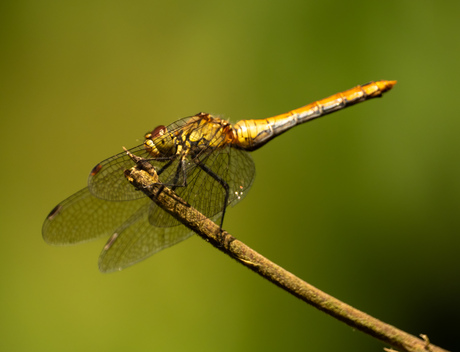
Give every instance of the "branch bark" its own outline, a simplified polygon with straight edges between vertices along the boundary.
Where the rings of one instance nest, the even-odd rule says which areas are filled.
[[[409,334],[377,319],[325,293],[304,281],[261,255],[222,229],[179,197],[171,190],[160,183],[153,167],[145,160],[128,153],[137,166],[125,171],[125,175],[130,182],[164,210],[218,249],[276,285],[307,303],[356,329],[372,336],[400,351],[415,352],[446,352],[448,351],[431,344],[425,335],[421,335],[422,339]]]

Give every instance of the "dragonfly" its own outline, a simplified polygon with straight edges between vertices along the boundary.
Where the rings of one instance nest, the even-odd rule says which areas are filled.
[[[178,196],[222,227],[226,209],[241,201],[246,195],[254,180],[255,166],[250,153],[295,126],[375,97],[380,97],[394,86],[397,82],[381,80],[361,85],[280,115],[258,120],[242,120],[233,125],[227,121],[203,112],[176,121],[168,126],[159,126],[146,134],[144,143],[128,150],[133,154],[146,159],[155,169],[160,183],[176,192]],[[88,180],[88,186],[58,204],[48,215],[43,225],[42,232],[44,240],[51,245],[70,245],[88,241],[105,236],[110,236],[99,257],[99,268],[101,272],[119,271],[141,261],[162,250],[178,243],[193,235],[192,231],[158,206],[126,180],[124,171],[134,165],[131,157],[124,151],[99,163],[91,170]]]

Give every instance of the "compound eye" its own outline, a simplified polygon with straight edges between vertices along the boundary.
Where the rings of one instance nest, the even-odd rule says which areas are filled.
[[[148,139],[154,139],[158,137],[163,136],[166,132],[166,127],[163,125],[159,125],[151,132],[146,134],[145,138]]]

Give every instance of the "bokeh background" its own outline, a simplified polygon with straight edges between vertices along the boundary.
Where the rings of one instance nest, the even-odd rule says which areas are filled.
[[[460,1],[411,1],[357,2],[329,1],[94,1],[88,2],[32,1],[3,1],[0,5],[1,48],[0,63],[0,152],[2,156],[0,222],[0,350],[7,351],[177,351],[381,350],[384,345],[308,306],[228,258],[196,236],[120,273],[104,275],[97,270],[97,259],[105,239],[74,247],[50,247],[41,238],[41,225],[53,206],[85,185],[89,171],[99,161],[142,142],[143,134],[151,128],[203,110],[234,121],[245,118],[262,118],[278,114],[374,79],[397,79],[399,84],[382,99],[376,99],[293,129],[252,154],[257,167],[256,180],[247,198],[227,214],[224,228],[267,257],[326,292],[412,334],[426,333],[434,343],[452,350],[459,349],[460,257],[460,125],[458,89],[460,53]]]

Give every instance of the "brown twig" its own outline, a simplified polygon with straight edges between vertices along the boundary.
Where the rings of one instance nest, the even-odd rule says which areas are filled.
[[[446,352],[446,350],[431,344],[427,338],[420,339],[381,321],[342,302],[307,283],[261,255],[238,240],[193,208],[171,190],[160,183],[153,167],[145,160],[129,153],[138,166],[125,171],[125,176],[136,188],[142,191],[158,205],[163,209],[218,249],[237,260],[242,264],[273,283],[309,304],[347,324],[388,344],[399,351],[436,352]]]

